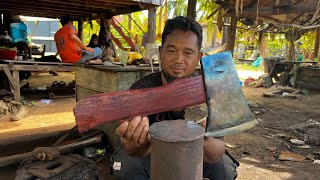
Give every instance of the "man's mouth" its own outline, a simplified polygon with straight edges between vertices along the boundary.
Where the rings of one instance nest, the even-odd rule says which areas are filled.
[[[183,72],[184,70],[184,68],[183,67],[173,66],[169,68],[174,72]]]

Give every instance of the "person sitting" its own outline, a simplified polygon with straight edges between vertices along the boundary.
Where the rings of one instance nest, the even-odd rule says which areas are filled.
[[[24,55],[24,59],[30,58],[31,60],[31,49],[30,51],[31,45],[31,40],[29,36],[30,36],[31,32],[30,30],[25,23],[21,20],[19,15],[16,15],[12,16],[12,23],[10,24],[10,28],[12,41],[17,48],[18,50],[19,55]]]
[[[258,52],[257,57],[255,61],[251,63],[251,66],[255,67],[259,67],[263,62],[263,56],[262,58]]]
[[[101,45],[99,43],[99,38],[96,34],[92,34],[89,44],[88,43],[87,47],[95,48],[96,47],[100,47],[101,49]]]
[[[92,47],[86,47],[79,38],[76,33],[76,28],[72,25],[72,21],[70,16],[64,16],[60,18],[60,22],[63,27],[58,30],[55,35],[54,38],[58,52],[62,61],[62,62],[69,63],[87,63],[85,62],[94,63],[103,63],[100,59],[102,54],[102,49],[99,47],[90,48]]]
[[[110,62],[114,61],[115,55],[115,53],[111,46],[110,42],[106,42],[105,44],[105,48],[103,52],[102,60],[105,61],[110,61]]]

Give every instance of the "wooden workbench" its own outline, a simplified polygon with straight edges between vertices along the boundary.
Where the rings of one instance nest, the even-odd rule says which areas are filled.
[[[31,60],[16,61],[14,60],[0,60],[0,71],[4,71],[6,75],[9,80],[11,88],[14,94],[14,100],[18,102],[21,100],[20,88],[26,84],[33,78],[39,74],[43,72],[56,71],[73,71],[74,69],[74,64],[66,63],[44,62],[39,62]],[[37,72],[32,75],[26,80],[22,81],[20,81],[19,74],[20,71],[24,71]]]
[[[152,73],[151,67],[127,66],[115,66],[93,65],[77,65],[75,69],[76,93],[76,99],[77,101],[91,95],[99,93],[108,92],[115,92],[123,90],[128,90],[133,83],[139,79],[147,75],[148,74]],[[159,71],[159,67],[154,67],[154,72]]]

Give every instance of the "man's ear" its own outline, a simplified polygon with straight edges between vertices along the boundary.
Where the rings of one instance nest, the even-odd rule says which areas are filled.
[[[199,62],[200,61],[203,55],[203,52],[199,51],[198,58]]]
[[[159,59],[161,62],[161,58],[162,50],[163,50],[162,46],[159,46]]]

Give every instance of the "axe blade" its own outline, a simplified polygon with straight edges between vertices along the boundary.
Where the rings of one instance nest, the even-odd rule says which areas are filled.
[[[220,137],[241,132],[254,126],[258,123],[251,112],[248,105],[241,88],[237,72],[234,65],[232,56],[230,51],[226,51],[201,58],[201,62],[203,73],[206,95],[206,101],[208,108],[208,115],[205,136]]]

